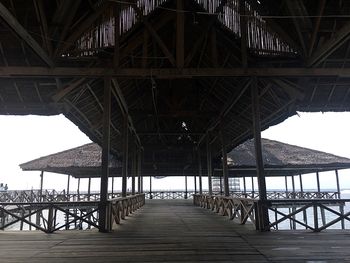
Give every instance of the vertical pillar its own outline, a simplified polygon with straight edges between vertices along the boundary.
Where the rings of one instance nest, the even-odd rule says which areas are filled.
[[[243,185],[244,193],[246,193],[246,178],[247,177],[243,176]]]
[[[141,189],[142,180],[141,169],[141,159],[142,155],[141,155],[142,153],[140,149],[138,151],[138,157],[137,159],[138,167],[137,171],[138,169],[138,193],[140,194],[142,192]]]
[[[340,185],[339,181],[339,177],[338,170],[335,170],[336,180],[337,190],[338,194],[338,198],[341,199]]]
[[[78,178],[77,194],[77,198],[79,202],[80,200],[80,178]]]
[[[44,171],[41,171],[40,176],[40,200],[41,202],[45,201],[43,199],[43,181]]]
[[[103,127],[102,150],[102,169],[100,187],[100,196],[99,219],[99,232],[109,232],[109,222],[107,205],[108,195],[108,188],[109,166],[110,140],[110,129],[111,107],[111,79],[105,76],[104,81],[104,88],[103,121]]]
[[[197,194],[197,179],[195,173],[194,176],[194,193]]]
[[[150,174],[149,185],[149,189],[150,187],[149,192],[150,199],[153,199],[152,192],[152,177]]]
[[[91,189],[91,177],[89,177],[88,180],[88,196],[87,200],[90,201]]]
[[[128,137],[129,133],[128,124],[128,118],[126,114],[124,117],[123,140],[123,157],[122,176],[122,197],[126,197],[127,193],[127,186],[128,166]]]
[[[320,187],[319,172],[316,172],[317,187],[317,194],[318,198],[320,195],[320,189],[321,191]]]
[[[201,156],[200,149],[198,146],[198,167],[199,183],[199,194],[202,194],[202,167]]]
[[[185,178],[185,199],[189,198],[188,197],[188,179],[187,181],[188,177],[187,179],[187,174],[184,174]]]
[[[222,164],[223,170],[222,168],[223,174],[224,188],[224,192],[225,196],[229,196],[230,195],[229,188],[228,173],[227,158],[227,154],[225,141],[224,136],[222,130],[220,133],[221,137],[222,149]],[[220,177],[220,181],[221,183],[221,179]]]
[[[252,197],[253,199],[255,194],[254,191],[255,193],[254,180],[254,176],[251,177],[251,183],[252,193]]]
[[[211,150],[209,138],[209,134],[208,132],[206,138],[207,156],[207,164],[208,182],[208,194],[211,195],[212,195],[212,161]]]
[[[70,175],[66,176],[68,177],[67,180],[67,201],[70,201]]]
[[[299,174],[299,178],[300,186],[301,195],[303,196],[303,185],[302,178],[302,174]]]
[[[132,195],[135,195],[135,186],[136,180],[135,182],[136,178],[135,179],[136,175],[136,151],[135,148],[132,154],[132,165],[131,169],[132,177]]]
[[[258,212],[257,225],[259,230],[264,231],[269,231],[269,221],[267,203],[266,184],[264,171],[262,154],[261,135],[260,114],[259,95],[257,78],[253,76],[252,87],[252,105],[253,127],[254,139],[255,147],[256,167],[258,184],[259,192],[259,199]]]
[[[295,190],[295,184],[294,175],[291,176],[292,182],[292,188],[293,194],[292,195],[294,199],[296,195]]]
[[[114,198],[114,182],[115,178],[113,175],[112,180],[111,184],[112,184],[111,190],[112,198]]]

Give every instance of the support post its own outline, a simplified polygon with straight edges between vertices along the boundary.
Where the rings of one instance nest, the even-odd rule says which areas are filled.
[[[262,154],[261,133],[259,95],[257,78],[253,76],[252,87],[252,104],[253,128],[255,148],[256,166],[259,191],[259,198],[258,213],[259,217],[257,219],[257,226],[260,231],[269,231],[269,218],[268,214],[267,201],[266,186]]]
[[[295,200],[296,195],[295,194],[295,184],[294,175],[291,176],[292,182],[292,188],[293,194],[292,195]]]
[[[40,202],[41,202],[45,201],[43,199],[43,183],[44,171],[41,171],[40,176]]]
[[[186,174],[184,175],[185,177],[185,199],[189,198],[188,197],[188,180],[186,179],[188,179]]]
[[[136,178],[135,179],[136,175],[136,150],[134,150],[132,154],[132,165],[131,170],[132,176],[131,174],[132,178],[132,195],[135,195],[135,186],[136,180],[135,182]]]
[[[339,176],[337,168],[335,171],[336,178],[336,182],[338,195],[338,199],[341,199],[341,193],[340,189]]]
[[[222,131],[220,132],[221,137],[222,147],[222,160],[223,174],[224,188],[224,192],[225,196],[229,196],[230,195],[229,188],[228,172],[227,159],[227,154],[225,142],[224,136]],[[221,182],[221,177],[220,179],[220,184]]]
[[[88,180],[88,196],[87,200],[90,201],[91,197],[90,199],[91,191],[91,177],[89,177]]]
[[[303,187],[302,174],[299,174],[300,188],[301,194],[303,197]]]
[[[152,192],[152,176],[150,176],[149,183],[149,188],[150,186],[149,193],[150,199],[153,199]]]
[[[128,166],[128,137],[129,133],[128,124],[128,118],[126,114],[124,117],[123,144],[123,157],[122,176],[122,197],[126,197],[127,195],[127,184]]]
[[[202,192],[202,168],[201,155],[199,147],[198,150],[198,167],[199,183],[199,193],[201,196]]]
[[[142,153],[140,149],[138,151],[138,191],[139,195],[142,191],[141,192],[142,182],[141,166],[141,157],[142,157],[141,153]]]
[[[70,201],[70,175],[66,176],[68,177],[67,180],[67,201]]]
[[[319,172],[316,172],[317,187],[317,196],[320,197],[320,191],[321,193],[320,187]]]
[[[243,183],[244,193],[246,193],[246,178],[247,177],[243,176]]]
[[[211,195],[212,195],[212,161],[211,150],[210,143],[209,134],[208,132],[206,138],[207,156],[207,164],[208,182],[208,194]]]
[[[109,215],[107,207],[108,193],[108,188],[109,166],[110,141],[110,129],[111,107],[111,79],[108,77],[104,77],[104,99],[103,122],[103,130],[102,153],[102,169],[100,187],[100,196],[99,219],[99,232],[106,232],[110,231],[109,219],[108,217]]]
[[[80,201],[80,178],[78,178],[77,193],[77,200]]]
[[[112,182],[111,183],[112,185],[111,190],[112,198],[114,198],[114,183],[115,177],[112,177]]]

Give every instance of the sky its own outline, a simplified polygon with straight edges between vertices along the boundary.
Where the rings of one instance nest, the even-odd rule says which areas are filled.
[[[91,142],[88,137],[84,134],[71,122],[62,115],[46,117],[45,116],[0,116],[0,158],[1,162],[0,177],[0,182],[7,183],[10,189],[38,189],[40,185],[40,172],[24,172],[19,168],[19,164],[47,155],[85,144]],[[304,147],[327,152],[337,155],[350,158],[350,117],[350,113],[300,113],[262,132],[262,137]],[[44,173],[44,188],[49,189],[64,190],[67,185],[67,175]],[[153,189],[171,190],[184,188],[184,178],[179,178],[152,179]],[[335,188],[335,178],[334,173],[321,173],[320,178],[322,189]],[[340,171],[340,182],[343,188],[350,188],[350,170]],[[267,187],[273,189],[279,189],[284,188],[284,178],[279,179],[267,179]],[[315,175],[306,175],[303,177],[304,183],[304,188],[316,188]],[[92,180],[92,190],[99,190],[99,180]],[[87,189],[87,180],[81,180],[81,190]],[[77,189],[77,180],[72,179],[71,184],[71,189]],[[189,189],[193,188],[193,179],[189,177]],[[144,182],[144,188],[147,189],[149,185],[148,177]],[[119,179],[114,179],[117,190],[120,185]],[[299,188],[299,183],[296,179],[296,187]],[[204,179],[203,188],[207,185]],[[291,183],[289,178],[289,187]]]

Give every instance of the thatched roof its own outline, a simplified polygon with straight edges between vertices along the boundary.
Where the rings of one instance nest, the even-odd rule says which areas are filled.
[[[323,152],[306,148],[266,139],[262,139],[263,161],[267,175],[285,175],[309,173],[319,171],[325,171],[339,169],[350,168],[350,159]],[[244,174],[247,176],[255,173],[255,157],[254,140],[248,140],[231,151],[228,155],[229,169],[236,174],[236,176]]]
[[[20,164],[20,168],[25,171],[32,171],[37,170],[57,173],[68,174],[78,177],[99,176],[101,168],[101,158],[102,154],[101,147],[94,143],[90,143],[81,146],[60,152],[46,156],[30,161],[26,163]],[[110,166],[112,174],[121,167],[120,162],[111,156]]]
[[[267,176],[286,175],[309,173],[319,171],[323,171],[339,169],[350,168],[350,159],[323,152],[305,148],[267,139],[262,139],[263,159]],[[94,143],[90,143],[82,146],[39,158],[20,165],[21,169],[25,171],[36,170],[40,170],[57,173],[70,174],[76,177],[98,177],[101,170],[101,147]],[[230,176],[250,176],[255,175],[255,167],[254,144],[253,140],[249,140],[228,153],[228,157]],[[121,163],[112,157],[110,165],[111,176],[120,176],[121,168]],[[217,169],[216,174],[220,174]]]

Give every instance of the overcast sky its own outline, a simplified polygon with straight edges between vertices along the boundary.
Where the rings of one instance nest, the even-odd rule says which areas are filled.
[[[89,138],[82,133],[76,126],[61,115],[48,117],[34,116],[0,116],[0,158],[1,162],[0,177],[0,182],[7,183],[10,189],[39,189],[40,172],[22,172],[18,165],[36,158],[82,145],[90,142]],[[263,137],[287,143],[318,150],[350,158],[350,113],[300,113],[299,116],[294,116],[279,124],[263,132]],[[44,181],[44,188],[61,190],[66,188],[67,175],[45,174]],[[166,178],[153,180],[153,189],[174,189],[183,187],[185,181],[181,178]],[[321,175],[321,187],[327,189],[335,187],[334,173]],[[342,188],[350,188],[350,171],[340,171]],[[268,179],[267,184],[270,188],[284,188],[284,179],[274,180]],[[315,188],[315,176],[304,176],[305,183],[304,187]],[[93,183],[93,189],[99,190],[99,183],[96,179]],[[87,180],[83,180],[81,188],[87,187]],[[72,180],[72,189],[76,189],[76,181]],[[150,181],[147,179],[144,184],[147,189]],[[191,178],[189,188],[194,187]],[[118,179],[115,184],[120,185]]]

